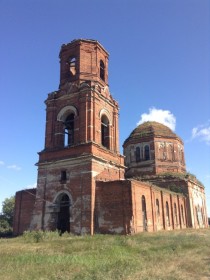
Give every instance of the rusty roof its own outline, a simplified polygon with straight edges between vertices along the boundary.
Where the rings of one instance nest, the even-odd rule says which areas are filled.
[[[177,138],[181,140],[170,128],[160,123],[153,121],[147,121],[149,122],[145,122],[136,127],[131,133],[129,137],[125,140],[124,144],[129,141],[142,139],[142,138],[154,136],[152,137],[154,137]]]

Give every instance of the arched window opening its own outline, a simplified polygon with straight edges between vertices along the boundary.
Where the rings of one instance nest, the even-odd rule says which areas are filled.
[[[166,203],[166,221],[168,226],[170,226],[170,221],[169,210],[169,206],[167,201]]]
[[[135,152],[136,156],[136,162],[140,162],[140,147],[136,147],[136,154]]]
[[[65,136],[64,145],[66,146],[70,146],[74,144],[74,117],[75,117],[73,113],[69,114],[71,115],[68,115],[64,123],[64,130],[65,130],[64,132]]]
[[[101,118],[101,144],[105,147],[109,149],[109,121],[108,119],[104,114]]]
[[[144,154],[145,160],[150,160],[150,150],[148,145],[147,144],[144,148]]]
[[[147,231],[147,215],[146,204],[146,200],[144,195],[142,195],[142,213],[143,227],[143,231]]]
[[[185,224],[184,214],[183,205],[181,205],[181,215],[183,224]]]
[[[161,216],[160,215],[160,212],[159,201],[160,200],[156,199],[156,209],[157,217]]]
[[[159,159],[164,160],[165,158],[164,146],[161,145],[159,148]]]
[[[75,76],[76,74],[76,58],[74,57],[72,58],[70,58],[68,63],[69,65],[69,69],[71,76]]]
[[[172,145],[169,145],[168,150],[168,160],[172,161],[173,159],[173,149]]]
[[[66,170],[62,170],[61,173],[61,182],[64,183],[65,183],[67,179],[67,175]]]
[[[103,61],[101,59],[100,62],[100,77],[104,82],[105,80],[105,66]]]
[[[70,222],[69,224],[70,216],[70,200],[68,195],[67,194],[63,194],[59,202],[59,209],[57,221],[57,230],[60,231],[61,234],[65,232],[70,232]]]
[[[175,202],[174,205],[174,215],[176,227],[178,225],[178,221],[177,212],[177,207]]]

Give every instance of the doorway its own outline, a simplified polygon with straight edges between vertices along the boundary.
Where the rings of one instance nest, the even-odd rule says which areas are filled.
[[[59,209],[57,219],[57,229],[61,234],[65,232],[70,232],[70,221],[69,223],[70,217],[70,200],[68,195],[66,194],[62,194],[60,199],[58,203],[59,203]]]

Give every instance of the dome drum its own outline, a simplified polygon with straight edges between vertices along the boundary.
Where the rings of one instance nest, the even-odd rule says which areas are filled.
[[[127,167],[126,176],[131,177],[149,175],[163,173],[167,172],[180,173],[186,172],[184,154],[184,149],[182,140],[169,128],[162,124],[155,122],[147,122],[138,126],[130,135],[125,141],[123,147],[124,147],[125,163]]]

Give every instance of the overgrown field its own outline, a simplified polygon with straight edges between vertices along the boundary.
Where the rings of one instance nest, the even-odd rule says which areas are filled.
[[[100,235],[90,236],[73,236],[65,234],[61,237],[56,233],[28,233],[21,237],[10,239],[0,239],[0,279],[5,280],[33,280],[61,280],[75,279],[82,280],[107,280],[112,279],[143,280],[165,280],[186,279],[205,280],[210,279],[210,229],[202,230],[189,230],[169,232],[149,233],[145,233],[133,236]]]

